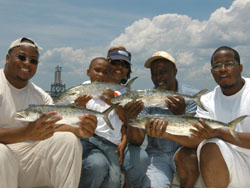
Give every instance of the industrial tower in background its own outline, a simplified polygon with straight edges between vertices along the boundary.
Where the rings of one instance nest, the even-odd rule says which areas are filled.
[[[55,69],[55,79],[53,84],[51,84],[51,89],[50,94],[53,99],[54,99],[60,96],[66,89],[66,85],[64,84],[62,84],[61,77],[61,73],[62,67],[59,67],[57,64],[57,67]]]

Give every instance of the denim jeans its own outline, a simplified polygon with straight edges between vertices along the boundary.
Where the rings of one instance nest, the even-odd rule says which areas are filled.
[[[82,170],[79,188],[97,188],[101,187],[102,188],[119,188],[120,184],[121,169],[119,161],[119,154],[115,153],[116,147],[118,146],[101,137],[94,135],[93,137],[86,139],[80,139],[83,147],[83,157]]]
[[[149,187],[162,188],[166,188],[170,187],[176,167],[174,161],[174,156],[175,152],[171,153],[159,154],[153,154],[149,155],[150,164],[148,167],[145,178],[144,177],[143,187]]]
[[[123,162],[122,169],[125,173],[125,182],[134,187],[141,187],[142,185],[143,179],[146,173],[148,165],[149,165],[148,155],[146,151],[138,146],[132,144],[128,144],[125,150],[124,154],[124,158]]]

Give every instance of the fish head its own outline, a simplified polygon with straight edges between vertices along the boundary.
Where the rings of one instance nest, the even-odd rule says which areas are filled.
[[[23,121],[34,121],[38,119],[42,114],[42,113],[38,111],[22,110],[17,112],[16,113],[14,116],[15,121],[16,120]]]

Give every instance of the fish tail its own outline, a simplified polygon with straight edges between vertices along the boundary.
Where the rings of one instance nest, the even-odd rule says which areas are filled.
[[[238,136],[235,131],[236,125],[241,121],[247,117],[249,117],[248,115],[245,115],[241,116],[228,123],[228,124],[230,128],[229,130],[231,134],[234,138],[236,141],[240,143],[241,142]]]
[[[130,92],[130,88],[133,83],[138,77],[135,77],[129,80],[129,82],[125,85],[126,89],[127,87]]]
[[[109,127],[113,130],[114,130],[114,129],[108,117],[109,113],[116,107],[120,104],[118,103],[114,104],[113,104],[107,109],[102,113],[103,117],[104,120]]]
[[[207,91],[207,89],[203,89],[196,94],[194,96],[195,101],[198,106],[204,110],[207,111],[202,104],[200,99],[202,95],[206,93]]]

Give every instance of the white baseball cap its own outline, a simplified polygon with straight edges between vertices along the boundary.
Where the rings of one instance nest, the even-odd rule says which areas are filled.
[[[168,53],[164,51],[157,51],[157,52],[153,54],[153,56],[148,59],[145,63],[144,65],[146,68],[150,68],[151,67],[151,63],[156,60],[159,59],[165,59],[172,63],[176,66],[176,63],[174,58]]]
[[[41,50],[43,49],[36,44],[38,43],[35,43],[32,39],[25,37],[21,37],[23,38],[20,38],[12,42],[8,50],[8,51],[14,48],[14,47],[23,46],[21,45],[31,46],[37,49],[38,53],[40,49]]]

